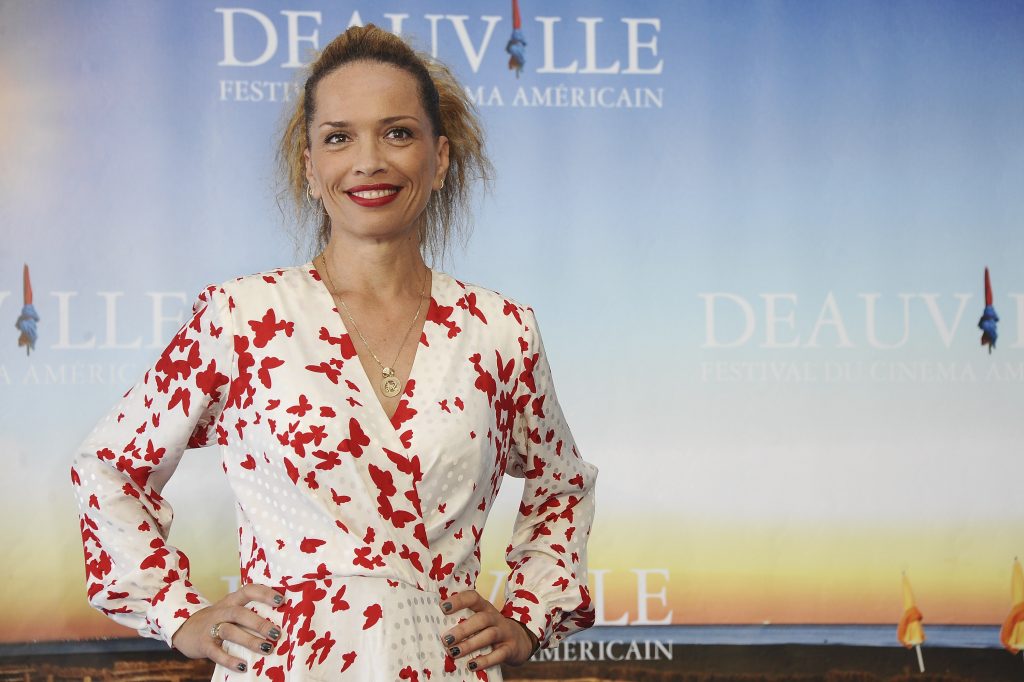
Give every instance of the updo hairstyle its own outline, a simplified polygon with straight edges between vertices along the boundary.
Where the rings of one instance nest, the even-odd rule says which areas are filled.
[[[493,168],[485,153],[483,129],[471,100],[447,66],[411,48],[403,39],[372,24],[363,27],[351,27],[328,44],[307,67],[305,82],[281,138],[278,154],[286,195],[291,201],[302,223],[315,223],[314,248],[317,253],[324,248],[330,236],[330,219],[319,203],[311,205],[306,196],[307,186],[304,152],[310,146],[310,128],[315,115],[316,88],[324,77],[348,63],[366,61],[393,65],[411,74],[417,83],[422,106],[430,122],[434,137],[445,135],[449,141],[449,168],[443,189],[432,192],[421,220],[420,233],[421,250],[436,261],[447,254],[453,236],[466,237],[471,225],[471,207],[472,185],[477,179],[489,184]]]

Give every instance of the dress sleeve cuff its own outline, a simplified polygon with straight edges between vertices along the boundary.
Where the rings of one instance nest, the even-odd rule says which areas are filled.
[[[546,648],[550,639],[553,621],[553,614],[544,607],[533,593],[527,590],[516,589],[504,605],[501,611],[502,615],[516,621],[537,638],[538,648]]]
[[[170,647],[174,635],[184,622],[196,612],[210,605],[210,602],[201,596],[188,581],[178,580],[164,586],[151,600],[147,615],[147,624],[150,630],[141,634],[161,639]]]

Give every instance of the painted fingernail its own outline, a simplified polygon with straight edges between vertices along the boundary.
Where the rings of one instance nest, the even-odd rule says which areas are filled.
[[[283,596],[279,594],[278,594],[273,597],[274,604],[278,605],[282,604],[284,600]]]
[[[237,664],[236,669],[240,672],[245,672],[247,671],[247,667],[245,663],[241,663]]]
[[[260,644],[260,649],[265,653],[270,653],[273,647],[272,646],[269,642],[265,642]]]
[[[453,605],[449,602],[447,601],[442,603],[442,608],[446,613],[451,611],[453,607]]]
[[[449,652],[452,657],[456,657],[460,655],[461,651],[461,650],[458,646],[454,646],[449,649]]]
[[[472,671],[476,670],[478,666],[477,662],[475,661],[470,661],[468,665],[468,669]]]
[[[272,627],[268,634],[269,639],[276,641],[280,638],[281,634],[280,630],[277,627]]]
[[[449,634],[450,635],[446,635],[443,639],[445,646],[449,646],[453,644],[455,640],[454,636]]]

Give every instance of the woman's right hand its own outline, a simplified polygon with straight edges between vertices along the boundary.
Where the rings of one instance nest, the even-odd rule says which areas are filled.
[[[207,658],[222,666],[243,672],[247,669],[246,662],[231,656],[222,648],[222,641],[229,641],[261,654],[269,654],[282,634],[279,625],[258,615],[246,606],[251,602],[261,602],[277,608],[285,601],[282,595],[266,585],[248,584],[215,603],[196,612],[184,622],[172,638],[172,646],[186,656],[193,659]]]

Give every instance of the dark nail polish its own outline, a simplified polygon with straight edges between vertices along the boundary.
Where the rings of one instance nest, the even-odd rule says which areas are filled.
[[[279,605],[283,603],[284,599],[282,595],[279,594],[274,596],[273,600],[276,605]]]
[[[453,607],[454,606],[450,603],[452,602],[447,602],[442,603],[442,608],[446,613],[451,611]]]
[[[236,667],[239,672],[245,672],[247,671],[247,667],[245,663],[239,663]]]
[[[474,671],[477,669],[478,665],[476,661],[471,661],[468,665],[468,669],[472,671]]]
[[[281,634],[280,630],[275,627],[269,631],[268,635],[269,639],[276,641],[280,638]]]
[[[454,636],[449,634],[445,636],[443,641],[446,646],[449,646],[453,644],[455,640]]]
[[[461,650],[458,646],[454,646],[449,649],[449,652],[452,657],[456,657],[460,655],[461,651]]]
[[[265,653],[270,653],[273,647],[272,646],[269,642],[265,642],[260,644],[260,649]]]

